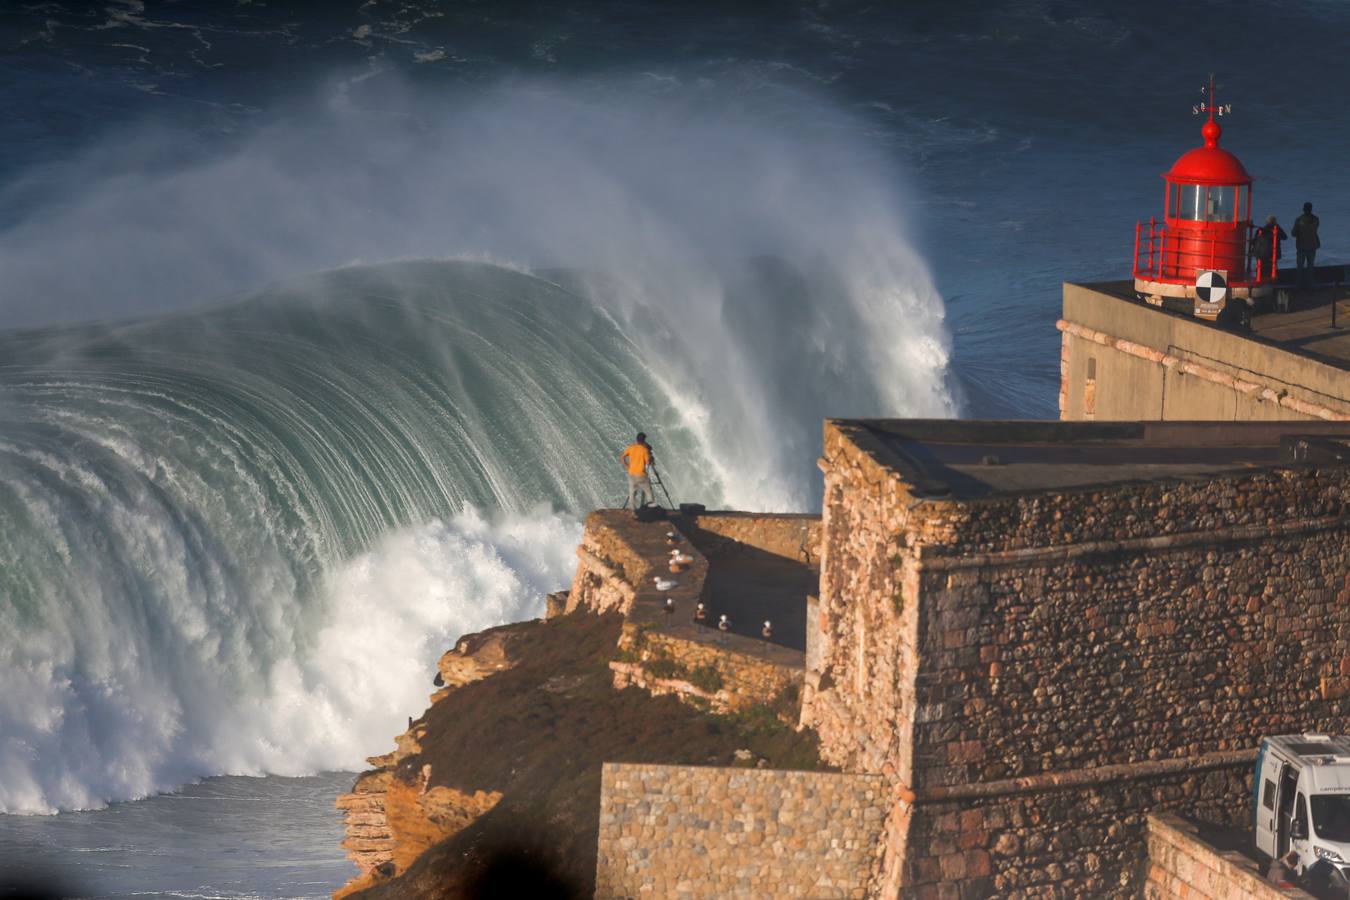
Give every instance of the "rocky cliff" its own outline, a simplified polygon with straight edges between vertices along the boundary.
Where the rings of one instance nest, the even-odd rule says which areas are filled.
[[[362,872],[336,896],[362,899],[507,895],[590,896],[594,885],[602,762],[654,762],[811,768],[818,765],[813,737],[796,733],[760,710],[721,718],[666,697],[614,688],[608,664],[616,654],[621,618],[579,611],[547,620],[506,626],[463,638],[439,663],[443,688],[432,695],[432,706],[397,739],[394,752],[369,760],[374,768],[358,777],[352,792],[338,799],[347,823],[346,850]]]
[[[375,768],[359,776],[350,793],[339,796],[336,804],[343,813],[347,836],[342,845],[362,874],[335,895],[335,899],[354,894],[407,869],[426,849],[464,829],[501,800],[500,791],[464,791],[431,783],[431,763],[423,764],[411,778],[394,776],[403,761],[422,755],[421,739],[426,733],[426,724],[420,720],[396,738],[396,748],[391,753],[367,759]],[[438,661],[440,689],[430,696],[433,706],[458,688],[510,667],[511,661],[506,645],[516,629],[506,628],[465,636]]]

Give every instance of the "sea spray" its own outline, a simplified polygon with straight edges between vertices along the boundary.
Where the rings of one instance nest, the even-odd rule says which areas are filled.
[[[817,508],[815,461],[823,415],[950,415],[941,303],[905,235],[903,181],[857,146],[846,120],[822,105],[819,132],[804,136],[757,125],[717,98],[671,103],[529,84],[438,105],[418,96],[378,113],[343,105],[301,116],[168,173],[99,172],[93,159],[80,190],[7,230],[0,246],[3,315],[10,324],[86,316],[138,317],[0,334],[0,597],[0,810],[47,811],[142,795],[215,773],[314,771],[382,751],[402,721],[422,708],[431,659],[459,630],[538,612],[541,595],[568,580],[494,594],[506,577],[464,575],[462,603],[485,603],[494,614],[428,613],[443,602],[431,578],[381,575],[343,601],[332,585],[387,541],[448,522],[469,508],[521,517],[547,503],[574,531],[549,547],[570,549],[579,515],[624,498],[615,456],[638,427],[657,439],[658,461],[676,499],[766,510]],[[511,261],[511,266],[429,260],[341,267],[318,275],[289,276],[347,262],[412,255]],[[348,670],[386,613],[393,617],[366,674]],[[204,309],[181,309],[183,300],[243,289],[270,278],[280,282]],[[456,560],[426,564],[413,545],[392,554],[414,573],[443,566],[454,583]],[[63,266],[37,265],[60,248]],[[408,695],[390,693],[407,676]]]
[[[231,617],[204,615],[195,596],[182,596],[182,610],[156,609],[158,639],[106,622],[72,622],[61,646],[17,648],[10,639],[0,643],[0,665],[6,673],[6,703],[0,707],[0,812],[37,813],[101,806],[109,800],[144,796],[213,773],[301,775],[324,770],[361,768],[365,756],[384,747],[427,702],[438,657],[463,633],[543,614],[543,594],[568,584],[580,531],[576,520],[544,510],[489,518],[473,508],[455,517],[389,533],[373,549],[341,564],[326,576],[309,612],[322,624],[309,632],[286,625],[285,596],[255,614],[269,619],[270,645],[240,659],[225,649],[247,626]],[[89,652],[107,636],[116,636],[106,654]]]
[[[735,89],[710,87],[667,96],[613,82],[519,81],[484,90],[427,92],[392,79],[334,93],[326,106],[300,105],[271,124],[206,156],[188,136],[153,130],[114,140],[65,172],[59,183],[79,186],[0,234],[0,322],[35,322],[173,307],[346,263],[419,257],[484,259],[558,277],[610,313],[680,410],[731,504],[783,510],[816,505],[814,465],[824,415],[953,415],[943,308],[926,266],[912,249],[906,220],[912,201],[903,173],[875,153],[861,123],[818,96],[795,92],[774,102],[792,106],[797,127],[769,120]],[[187,159],[169,172],[139,168],[134,159]]]
[[[441,621],[478,627],[537,613],[543,593],[569,583],[569,565],[541,581],[534,559],[575,546],[575,526],[561,540],[549,509],[580,510],[611,502],[619,487],[605,464],[636,421],[661,417],[643,398],[657,394],[620,334],[581,300],[537,279],[479,264],[403,264],[346,270],[202,312],[98,327],[0,335],[0,516],[0,810],[40,812],[144,795],[211,773],[305,772],[336,765],[353,766],[388,743],[393,725],[424,707],[429,662],[460,628],[427,623],[368,646],[372,669],[408,677],[410,703],[355,691],[340,700],[333,687],[363,677],[347,656],[329,652],[407,622],[400,612],[446,603]],[[381,571],[383,622],[373,593],[343,593],[352,562],[410,528],[430,528],[438,520],[499,547],[529,594],[505,594],[473,577],[454,598],[429,590],[431,579],[399,578],[397,564]],[[480,508],[491,522],[512,515],[501,542],[460,512]],[[452,583],[461,562],[450,551],[435,560]],[[416,571],[418,555],[385,551]],[[536,521],[539,541],[519,535]]]

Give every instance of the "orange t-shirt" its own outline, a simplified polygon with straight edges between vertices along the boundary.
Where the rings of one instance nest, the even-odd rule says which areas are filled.
[[[644,475],[651,460],[651,453],[645,445],[635,442],[624,450],[628,458],[628,473],[635,476]]]

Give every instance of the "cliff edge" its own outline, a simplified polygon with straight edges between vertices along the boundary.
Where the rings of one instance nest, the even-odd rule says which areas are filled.
[[[615,658],[622,622],[620,615],[576,611],[550,619],[505,626],[463,638],[440,662],[445,687],[434,695],[432,706],[399,738],[394,752],[370,760],[375,768],[359,776],[352,792],[338,799],[349,826],[345,846],[363,872],[335,897],[386,898],[439,898],[538,893],[554,896],[591,896],[594,889],[602,762],[669,763],[809,769],[819,767],[814,738],[788,728],[766,709],[755,708],[720,717],[669,697],[615,688],[609,663]]]

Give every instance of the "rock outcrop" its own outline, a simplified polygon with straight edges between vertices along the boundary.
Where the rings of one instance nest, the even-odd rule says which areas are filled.
[[[645,691],[614,689],[608,663],[614,659],[623,622],[619,615],[582,611],[504,627],[464,638],[439,666],[446,686],[429,709],[400,738],[393,753],[372,759],[373,766],[339,802],[347,814],[349,854],[364,870],[339,896],[359,895],[363,900],[476,896],[590,896],[594,893],[602,763],[613,761],[637,763],[670,762],[718,766],[747,765],[735,756],[737,750],[764,765],[807,770],[819,766],[815,740],[768,716],[727,719]],[[492,881],[503,876],[513,880],[506,887]]]
[[[431,764],[425,764],[409,773],[400,764],[421,752],[421,741],[426,733],[426,723],[420,719],[395,739],[395,751],[366,760],[375,768],[359,775],[351,792],[337,797],[336,805],[343,813],[346,836],[341,846],[362,872],[334,896],[335,900],[358,892],[405,871],[425,850],[460,831],[497,804],[502,793],[494,791],[466,792],[443,786],[430,786]],[[507,632],[497,629],[462,637],[437,663],[442,687],[430,696],[433,706],[457,689],[509,668],[512,662],[506,648]]]
[[[391,864],[395,842],[388,825],[385,803],[386,794],[392,773],[386,769],[377,769],[359,775],[352,792],[338,796],[336,805],[343,813],[346,835],[341,845],[361,871],[361,876],[336,896],[341,896],[371,872]]]

